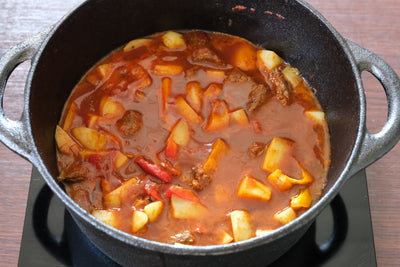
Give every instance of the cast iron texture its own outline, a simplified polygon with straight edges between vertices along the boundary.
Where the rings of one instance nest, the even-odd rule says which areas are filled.
[[[379,58],[368,51],[342,38],[319,13],[302,1],[284,0],[245,1],[199,0],[195,1],[177,0],[92,0],[84,3],[61,20],[42,41],[26,42],[9,51],[0,60],[0,98],[3,98],[5,84],[10,72],[17,64],[33,55],[33,51],[38,50],[32,61],[32,67],[27,80],[23,118],[17,122],[10,122],[0,108],[0,140],[18,153],[30,160],[38,169],[56,195],[63,201],[83,232],[106,254],[123,265],[152,266],[264,266],[280,256],[301,237],[318,214],[333,198],[350,175],[374,161],[386,152],[397,142],[400,135],[399,118],[399,79],[390,67]],[[268,49],[274,50],[293,66],[297,67],[314,89],[327,115],[332,145],[332,163],[326,188],[321,200],[301,217],[264,237],[226,245],[216,246],[178,248],[172,245],[149,241],[123,233],[96,220],[69,198],[55,180],[57,172],[54,137],[55,126],[59,120],[63,106],[74,86],[88,69],[108,53],[129,40],[165,30],[200,29],[223,32],[243,37]],[[388,122],[380,133],[372,135],[367,132],[365,126],[365,98],[360,76],[363,69],[372,72],[382,83],[388,98],[389,111]],[[245,10],[237,9],[237,5],[247,6]]]

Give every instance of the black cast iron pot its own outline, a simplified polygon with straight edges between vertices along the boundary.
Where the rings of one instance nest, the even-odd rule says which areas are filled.
[[[26,83],[23,117],[18,121],[9,121],[0,105],[0,141],[35,165],[51,189],[63,202],[81,229],[93,243],[114,260],[123,265],[148,266],[265,266],[288,250],[304,233],[318,214],[333,198],[350,176],[375,161],[395,145],[400,137],[400,82],[398,77],[384,61],[372,53],[344,38],[314,9],[302,0],[249,0],[245,1],[199,0],[92,0],[84,3],[71,12],[52,28],[10,49],[0,60],[0,100],[2,101],[7,80],[12,70],[21,62],[31,59],[32,66]],[[55,127],[60,117],[63,106],[74,86],[83,74],[102,57],[129,40],[170,29],[200,29],[223,32],[243,37],[270,50],[274,50],[289,63],[298,68],[314,89],[326,113],[331,136],[332,152],[332,162],[326,188],[320,201],[300,217],[266,236],[226,245],[198,247],[176,247],[172,245],[144,240],[117,230],[97,220],[71,200],[56,182],[57,170],[54,137]],[[388,102],[388,119],[380,133],[372,134],[365,129],[366,103],[360,73],[365,70],[372,73],[383,84]],[[236,7],[243,4],[247,9]]]

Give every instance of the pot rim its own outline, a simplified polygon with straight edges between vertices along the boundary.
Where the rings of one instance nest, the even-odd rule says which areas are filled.
[[[303,0],[295,0],[306,10],[316,17],[329,31],[339,43],[348,59],[354,74],[358,91],[360,103],[359,123],[358,127],[357,136],[351,154],[347,163],[334,185],[325,193],[321,199],[303,214],[291,222],[278,228],[264,236],[256,237],[243,241],[220,245],[198,246],[177,246],[170,244],[153,241],[138,237],[121,231],[98,220],[69,197],[52,176],[47,169],[39,153],[33,138],[30,116],[30,114],[26,114],[27,125],[28,125],[27,133],[33,144],[31,161],[37,168],[42,175],[46,183],[57,196],[66,206],[69,210],[73,210],[84,222],[94,227],[120,241],[140,248],[158,252],[179,255],[194,255],[198,256],[209,255],[218,255],[237,252],[249,249],[253,247],[269,243],[286,235],[312,222],[319,213],[329,204],[339,191],[345,182],[350,178],[352,165],[359,152],[364,135],[365,116],[366,108],[366,102],[361,79],[354,57],[346,41],[328,21],[325,17],[309,4]],[[50,30],[39,46],[35,55],[32,59],[25,89],[25,111],[29,111],[29,102],[31,83],[37,64],[49,41],[62,24],[74,14],[79,9],[90,1],[86,1],[77,5],[61,18]]]

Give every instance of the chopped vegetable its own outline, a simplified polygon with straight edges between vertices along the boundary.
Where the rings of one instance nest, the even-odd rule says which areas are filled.
[[[224,230],[222,230],[221,233],[221,244],[227,244],[233,241],[233,237],[228,233]]]
[[[183,71],[183,70],[182,66],[178,65],[163,65],[157,64],[159,65],[154,65],[153,69],[153,73],[160,76],[169,75],[173,76],[181,74]]]
[[[118,220],[117,217],[117,211],[115,210],[110,210],[94,209],[91,213],[92,215],[101,221],[113,227],[117,227]]]
[[[165,151],[165,156],[170,159],[175,160],[176,160],[179,148],[179,147],[176,143],[173,138],[168,138],[167,143],[167,145]]]
[[[276,213],[275,214],[273,217],[273,218],[283,224],[286,224],[292,221],[297,218],[296,212],[290,207],[288,207],[284,209]]]
[[[142,156],[137,156],[134,161],[146,172],[151,175],[152,175],[165,182],[170,182],[172,181],[172,177],[158,165],[150,162],[150,161],[146,159]]]
[[[190,139],[190,127],[188,123],[184,120],[180,119],[174,126],[171,131],[170,138],[171,139],[178,145],[182,146],[186,146],[188,143]]]
[[[211,113],[209,116],[208,121],[205,127],[205,130],[210,132],[221,131],[225,129],[229,126],[230,119],[228,111],[228,107],[225,101],[217,100],[214,103]]]
[[[236,49],[233,60],[233,65],[245,71],[250,71],[255,69],[256,67],[256,57],[257,59],[256,51],[254,47],[247,44],[242,44]]]
[[[246,240],[252,237],[253,237],[253,231],[250,222],[250,216],[247,211],[239,210],[235,210],[230,213],[231,222],[234,240],[236,242]]]
[[[201,217],[205,215],[207,211],[207,208],[201,204],[190,200],[184,199],[174,194],[171,194],[171,203],[172,213],[174,217],[174,218],[181,219],[193,219]]]
[[[249,124],[249,120],[246,111],[242,108],[238,108],[240,109],[235,110],[230,113],[231,116],[237,124],[242,125],[240,126],[245,126]]]
[[[150,222],[154,222],[158,218],[161,213],[163,209],[164,205],[162,201],[157,201],[150,203],[145,206],[143,211],[145,212]]]
[[[229,146],[222,139],[218,139],[212,144],[212,149],[202,167],[205,172],[209,172],[213,171],[216,166],[218,159],[222,156],[227,152],[229,151]]]
[[[277,137],[275,137],[271,142],[267,149],[262,165],[262,169],[266,170],[264,171],[272,172],[279,168],[281,161],[285,159],[285,156],[289,151],[292,146],[293,142],[289,140]]]
[[[191,123],[195,124],[199,124],[203,122],[203,117],[196,112],[182,96],[179,96],[176,101],[177,106],[180,113],[183,117]]]
[[[74,138],[76,138],[79,142],[81,144],[85,147],[92,150],[100,150],[104,148],[107,142],[106,136],[96,130],[90,128],[84,127],[76,127],[71,130],[71,132]]]
[[[268,234],[273,230],[269,229],[267,230],[261,229],[257,229],[255,233],[255,236],[258,237],[263,236]]]
[[[274,69],[280,65],[284,62],[274,51],[266,50],[259,50],[257,53],[257,58],[262,67],[265,67],[270,71]]]
[[[124,107],[118,102],[107,96],[103,97],[100,103],[100,115],[103,116],[110,118],[116,118],[122,116],[124,113]]]
[[[64,121],[63,127],[62,127],[65,131],[69,131],[72,125],[76,112],[77,106],[75,102],[72,102],[69,109]]]
[[[164,202],[164,198],[163,200],[162,198],[157,190],[156,190],[154,185],[150,184],[146,184],[144,187],[144,189],[148,195],[159,201]]]
[[[198,112],[200,112],[202,108],[202,100],[203,92],[198,82],[188,82],[186,86],[186,92],[187,98],[192,107]]]
[[[182,34],[172,31],[168,31],[162,36],[162,40],[165,46],[172,49],[179,48],[186,45],[184,44],[186,44],[184,39],[183,38]]]
[[[111,208],[119,208],[121,205],[121,194],[122,194],[124,190],[128,190],[131,187],[137,184],[137,179],[133,177],[126,181],[121,185],[105,195],[104,194],[103,202],[106,207]]]
[[[171,78],[167,77],[166,77],[162,79],[162,87],[161,108],[161,112],[163,120],[165,121],[166,112],[167,108],[168,99],[171,93]]]
[[[271,196],[271,189],[267,186],[253,178],[252,178],[248,175],[246,175],[242,180],[239,186],[238,192],[237,193],[239,197],[247,198],[266,201],[270,200]]]
[[[290,83],[293,88],[297,87],[298,84],[303,81],[298,71],[294,68],[290,66],[286,66],[282,71],[282,73],[285,79]]]
[[[291,208],[296,209],[304,208],[308,208],[311,206],[312,200],[312,196],[308,188],[304,188],[306,189],[300,189],[300,193],[295,197],[291,198],[290,204]]]
[[[144,45],[152,41],[150,40],[152,39],[136,39],[129,42],[124,46],[123,51],[126,52],[127,52],[134,49]]]
[[[79,153],[80,149],[79,145],[72,139],[68,133],[59,126],[57,124],[56,129],[55,137],[57,146],[60,151],[68,155],[75,155]]]
[[[114,166],[116,170],[120,169],[129,159],[125,154],[118,150],[114,152],[114,155],[113,160]]]
[[[135,233],[142,229],[148,222],[148,217],[146,213],[142,211],[135,210],[134,212],[133,210],[132,221],[132,231]]]
[[[293,179],[282,173],[283,172],[279,169],[276,169],[275,171],[270,174],[267,178],[268,181],[272,184],[280,191],[284,191],[289,190],[293,185],[292,180]]]
[[[201,203],[199,198],[196,196],[194,192],[188,189],[184,188],[180,186],[175,185],[171,185],[168,189],[165,194],[165,197],[169,198],[173,195],[175,195],[183,199],[194,202],[199,203]]]
[[[323,111],[311,110],[309,111],[305,111],[305,115],[309,118],[316,122],[320,124],[323,124],[325,121],[325,113]]]

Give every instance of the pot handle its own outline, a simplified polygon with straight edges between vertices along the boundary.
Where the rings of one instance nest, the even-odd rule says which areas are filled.
[[[358,156],[350,172],[353,174],[366,167],[381,157],[396,145],[400,137],[400,80],[398,76],[395,72],[385,61],[375,54],[355,43],[347,39],[347,43],[354,57],[360,74],[364,71],[368,71],[377,78],[384,88],[388,105],[388,116],[385,124],[379,133],[373,134],[368,131],[365,124],[364,127],[364,138],[361,145]]]
[[[27,141],[30,139],[28,131],[28,115],[25,109],[23,110],[21,118],[17,121],[8,119],[5,114],[3,108],[4,94],[7,82],[13,70],[20,64],[25,61],[30,60],[35,56],[37,50],[44,39],[52,28],[49,28],[33,36],[11,48],[2,55],[0,59],[0,141],[13,151],[30,160],[32,156],[31,142]],[[24,101],[26,107],[28,96],[25,90],[24,96],[25,100]]]

